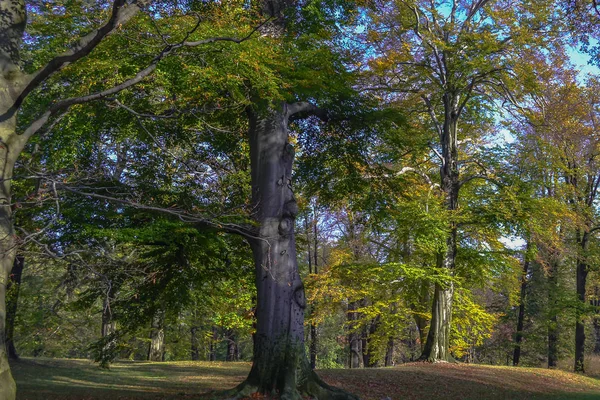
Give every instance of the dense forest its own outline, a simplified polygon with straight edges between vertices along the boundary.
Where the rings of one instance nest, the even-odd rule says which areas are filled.
[[[240,398],[257,393],[278,393],[282,399],[358,399],[322,381],[313,369],[384,367],[412,361],[480,363],[554,368],[562,365],[584,374],[591,358],[600,356],[600,9],[595,0],[398,0],[394,1],[304,0],[164,0],[0,0],[0,399],[14,400],[16,389],[9,365],[24,357],[89,358],[108,369],[115,360],[168,360],[251,361],[249,378],[223,397]]]

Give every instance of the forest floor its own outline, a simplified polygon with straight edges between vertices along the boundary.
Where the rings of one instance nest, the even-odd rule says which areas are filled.
[[[329,383],[343,388],[358,395],[364,400],[380,400],[388,397],[393,400],[406,399],[469,399],[476,400],[499,399],[524,400],[545,399],[600,400],[600,379],[558,370],[549,370],[541,368],[521,368],[460,364],[442,364],[410,363],[391,368],[352,370],[322,370],[318,373]],[[244,379],[250,367],[248,363],[203,362],[119,362],[113,365],[110,370],[102,370],[88,360],[28,358],[12,365],[18,388],[17,400],[77,400],[182,399],[204,399],[200,394],[210,391],[231,388]]]

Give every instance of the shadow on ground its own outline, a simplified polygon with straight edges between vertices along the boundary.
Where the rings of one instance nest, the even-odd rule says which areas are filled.
[[[436,364],[412,363],[393,368],[358,370],[324,370],[319,373],[327,382],[359,395],[364,400],[378,400],[389,398],[393,400],[428,399],[457,399],[464,400],[509,399],[513,400],[560,399],[585,400],[600,399],[600,380],[573,374],[568,372],[542,369],[497,367],[457,364]],[[18,400],[63,400],[87,399],[91,400],[162,399],[202,399],[201,394],[209,391],[232,388],[246,377],[250,367],[249,363],[193,362],[154,363],[148,362],[121,362],[114,364],[110,370],[102,370],[87,360],[43,359],[25,359],[11,366],[18,384]]]

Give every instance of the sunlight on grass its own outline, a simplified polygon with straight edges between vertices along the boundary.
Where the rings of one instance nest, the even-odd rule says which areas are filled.
[[[483,365],[410,363],[391,368],[352,370],[342,369],[318,371],[320,375],[329,383],[343,388],[358,395],[364,400],[380,400],[387,397],[393,400],[430,399],[482,400],[498,399],[525,400],[551,399],[580,400],[600,399],[600,380],[559,370]],[[210,391],[232,388],[245,378],[250,368],[250,363],[174,362],[157,363],[124,361],[114,364],[110,371],[102,370],[86,360],[44,359],[26,359],[14,365],[14,372],[19,388],[18,399],[28,400],[89,399],[171,399],[175,398],[202,399],[201,394]]]

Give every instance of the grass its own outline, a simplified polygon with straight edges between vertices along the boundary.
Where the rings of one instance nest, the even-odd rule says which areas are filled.
[[[519,368],[458,364],[437,364],[411,363],[392,368],[357,370],[324,370],[318,372],[328,382],[357,394],[364,400],[399,399],[456,399],[475,400],[500,399],[523,400],[546,399],[585,400],[600,399],[600,380],[563,371],[537,368]],[[99,369],[92,363],[86,360],[46,359],[26,359],[11,366],[18,385],[18,399],[25,400],[81,400],[178,399],[202,399],[201,394],[211,390],[219,390],[233,387],[244,379],[250,367],[248,363],[196,362],[118,362],[108,371]]]

